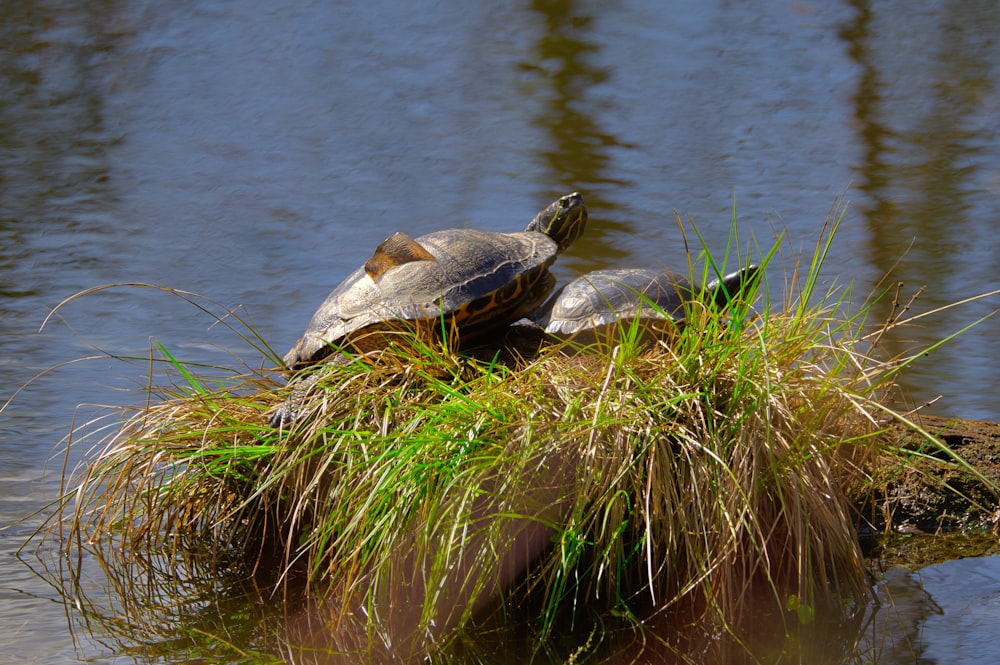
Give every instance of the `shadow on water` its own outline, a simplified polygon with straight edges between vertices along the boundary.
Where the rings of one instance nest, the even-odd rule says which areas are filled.
[[[550,139],[550,145],[540,150],[539,155],[551,175],[545,182],[545,192],[578,188],[584,194],[592,219],[584,236],[576,242],[572,254],[561,261],[581,271],[598,266],[605,266],[625,257],[626,252],[609,245],[608,238],[616,234],[636,232],[629,223],[614,218],[616,207],[604,196],[609,189],[628,186],[626,182],[609,175],[609,149],[621,145],[619,140],[606,132],[594,118],[594,102],[586,98],[586,92],[612,75],[608,70],[594,64],[599,47],[589,34],[594,19],[578,9],[572,0],[534,0],[530,8],[542,17],[544,27],[531,57],[519,64],[522,71],[536,75],[539,85],[548,89],[544,111],[535,121]]]
[[[890,567],[882,576],[877,588],[881,607],[867,627],[862,647],[870,656],[868,661],[885,665],[921,665],[925,663],[996,663],[1000,654],[1000,648],[990,636],[995,630],[1000,614],[996,600],[1000,585],[1000,555],[947,561],[914,570],[901,566]]]

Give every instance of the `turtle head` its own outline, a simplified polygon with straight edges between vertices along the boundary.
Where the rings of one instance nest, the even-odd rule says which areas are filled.
[[[574,192],[558,199],[541,211],[527,226],[526,231],[532,231],[546,234],[556,242],[560,252],[564,250],[578,238],[582,235],[586,224],[588,213],[582,197],[579,193]]]
[[[744,268],[711,281],[705,286],[705,291],[714,301],[718,307],[723,307],[751,284],[759,271],[759,266],[751,264]]]

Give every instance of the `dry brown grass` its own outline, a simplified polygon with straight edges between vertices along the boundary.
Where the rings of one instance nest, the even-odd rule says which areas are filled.
[[[635,618],[692,607],[718,627],[735,629],[762,588],[803,622],[819,607],[859,608],[870,589],[847,496],[869,483],[868,464],[883,452],[879,423],[898,363],[882,362],[863,329],[865,310],[845,315],[843,292],[815,293],[816,278],[833,232],[802,276],[794,269],[786,286],[786,305],[774,311],[755,291],[722,313],[692,304],[686,327],[667,343],[646,348],[636,343],[637,331],[622,330],[621,344],[589,347],[567,356],[568,347],[550,349],[515,366],[461,357],[420,342],[386,350],[378,359],[326,366],[287,389],[258,374],[211,386],[166,353],[166,378],[152,387],[150,401],[104,438],[98,453],[66,481],[63,509],[54,519],[68,562],[90,550],[111,570],[127,570],[149,590],[236,571],[283,598],[306,596],[321,604],[331,626],[363,615],[373,634],[409,625],[416,651],[496,609],[538,608],[531,624],[543,638],[563,622],[591,622],[595,612]],[[266,417],[292,390],[298,395],[299,415],[288,431],[269,428]]]

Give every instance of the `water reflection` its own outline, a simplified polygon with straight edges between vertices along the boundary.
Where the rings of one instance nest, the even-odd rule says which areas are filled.
[[[85,400],[94,382],[80,375],[38,381],[23,397],[8,405],[5,401],[32,376],[71,353],[63,343],[35,334],[45,311],[44,300],[73,292],[77,279],[89,274],[97,264],[115,265],[120,257],[106,251],[103,225],[107,201],[114,197],[108,154],[110,142],[102,94],[104,70],[117,38],[112,29],[112,2],[5,1],[0,2],[0,349],[0,543],[0,653],[27,661],[69,662],[76,659],[65,635],[65,616],[49,598],[48,588],[38,584],[11,553],[38,525],[33,513],[53,498],[53,483],[45,476],[44,467],[76,404]]]
[[[105,125],[104,72],[118,37],[111,29],[110,3],[60,3],[57,8],[43,2],[6,2],[0,5],[0,120],[0,297],[0,341],[9,357],[38,371],[54,362],[54,354],[37,354],[34,334],[45,312],[39,301],[53,302],[77,289],[75,285],[100,269],[112,269],[123,257],[107,248],[114,226],[108,211],[115,197],[109,151],[115,142]],[[17,380],[4,380],[2,385],[18,387]],[[6,363],[0,362],[0,370],[7,370]]]
[[[925,312],[997,287],[998,281],[990,266],[1000,257],[1000,241],[980,217],[993,207],[998,171],[990,156],[997,95],[995,69],[1000,61],[995,38],[1000,22],[992,2],[952,2],[932,7],[904,3],[896,6],[854,0],[855,19],[840,32],[861,72],[853,99],[857,129],[864,152],[856,185],[868,197],[863,209],[869,226],[869,254],[879,272],[906,283],[907,295],[926,285],[912,313]],[[995,299],[924,321],[930,332],[903,330],[886,340],[893,356],[911,348],[913,339],[923,347],[965,324],[997,307]],[[918,403],[941,393],[948,394],[951,378],[919,365],[905,378]],[[969,334],[957,345],[949,346],[936,353],[936,363],[962,365],[961,357],[987,356]],[[879,321],[890,313],[888,297],[875,312]],[[956,404],[943,407],[953,414]],[[905,24],[897,18],[906,15]]]
[[[997,602],[1000,592],[1000,556],[949,561],[925,567],[915,571],[900,567],[887,570],[878,588],[881,605],[874,613],[861,648],[870,661],[888,665],[913,665],[927,663],[1000,663],[1000,648],[993,638],[1000,615],[1000,606]]]
[[[77,638],[99,643],[111,654],[127,654],[138,662],[179,662],[196,652],[201,662],[231,662],[252,656],[266,663],[270,654],[297,663],[333,664],[365,662],[508,663],[564,663],[579,659],[604,665],[643,663],[685,664],[706,662],[732,664],[746,663],[848,665],[911,665],[950,662],[998,662],[1000,648],[990,639],[1000,618],[1000,556],[947,561],[915,570],[894,566],[880,576],[875,603],[845,611],[845,606],[829,606],[805,622],[774,598],[773,588],[747,592],[744,601],[749,613],[743,625],[710,632],[694,614],[682,610],[655,614],[636,625],[609,615],[592,624],[581,618],[574,630],[543,645],[518,614],[483,623],[434,650],[430,656],[421,650],[408,658],[401,650],[399,635],[374,629],[363,612],[341,614],[334,608],[320,608],[302,603],[287,586],[283,594],[262,590],[236,576],[220,577],[217,571],[190,569],[186,577],[175,561],[136,558],[129,566],[109,565],[98,556],[79,560],[80,569],[64,569],[65,561],[48,558],[36,572],[57,586]]]
[[[335,601],[330,606],[307,603],[287,586],[277,593],[262,589],[236,575],[219,576],[218,571],[188,567],[166,556],[158,558],[135,557],[129,565],[102,560],[98,552],[78,561],[82,569],[58,560],[42,561],[38,574],[54,585],[62,597],[75,639],[102,645],[108,656],[126,654],[139,663],[183,662],[194,653],[201,662],[272,662],[268,657],[279,657],[286,662],[331,665],[362,663],[433,663],[461,665],[475,663],[563,665],[570,662],[587,662],[604,665],[720,663],[749,663],[838,665],[865,662],[858,647],[866,617],[863,606],[846,612],[843,606],[831,606],[819,611],[814,621],[800,622],[795,612],[775,601],[775,588],[747,590],[743,600],[749,612],[742,626],[720,626],[694,608],[658,612],[638,623],[612,616],[597,616],[583,609],[573,622],[555,630],[557,635],[542,644],[528,608],[495,616],[442,643],[432,644],[383,625],[362,609],[343,613]]]
[[[534,74],[549,90],[543,110],[534,121],[550,136],[551,146],[539,150],[550,176],[543,179],[547,192],[555,182],[559,185],[556,191],[580,189],[584,194],[594,222],[588,225],[587,233],[576,244],[571,255],[561,260],[580,271],[599,265],[611,265],[627,253],[610,245],[607,239],[615,233],[636,233],[629,223],[615,220],[613,206],[605,196],[614,188],[629,185],[626,181],[613,177],[609,172],[610,161],[609,148],[621,145],[617,138],[607,133],[595,118],[596,110],[586,98],[586,91],[610,77],[608,69],[595,64],[599,47],[590,34],[594,19],[582,11],[573,0],[533,0],[531,7],[544,20],[544,29],[530,58],[520,64],[521,70]]]
[[[115,39],[109,32],[108,3],[61,4],[58,8],[38,2],[5,2],[0,7],[0,84],[4,91],[0,112],[0,222],[9,233],[19,224],[86,225],[86,214],[99,210],[109,195],[108,137],[103,124],[103,101],[101,95],[102,68]],[[1,251],[17,250],[18,243],[0,243]]]
[[[921,239],[894,272],[903,278],[918,275],[935,275],[948,282],[960,271],[955,257],[969,249],[977,220],[970,218],[984,173],[979,125],[988,114],[991,97],[996,94],[990,75],[991,38],[1000,26],[1000,19],[982,3],[952,2],[941,12],[922,18],[918,41],[909,32],[886,33],[866,3],[858,2],[856,23],[842,32],[863,72],[854,103],[866,156],[857,186],[871,198],[866,213],[869,224],[872,258],[888,272],[915,236]],[[929,45],[933,46],[904,72],[896,70],[900,62],[882,59],[885,49],[902,49],[915,55]],[[925,103],[911,103],[918,93]]]

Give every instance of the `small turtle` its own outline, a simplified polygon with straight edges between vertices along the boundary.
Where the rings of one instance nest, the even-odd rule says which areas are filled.
[[[360,352],[374,351],[387,345],[386,330],[440,331],[441,323],[464,344],[527,315],[536,309],[550,293],[556,280],[547,270],[561,252],[583,233],[588,214],[580,193],[571,193],[551,203],[530,222],[523,233],[499,233],[465,229],[442,230],[414,238],[402,233],[396,233],[380,244],[371,258],[336,287],[315,313],[303,336],[283,359],[288,368],[298,369],[326,359],[339,347],[350,347]]]
[[[694,284],[685,276],[665,270],[627,268],[598,270],[584,275],[569,283],[550,299],[531,319],[547,333],[560,338],[595,339],[600,332],[607,336],[618,322],[639,319],[645,328],[664,328],[656,323],[670,320],[669,329],[683,323],[685,302],[703,298],[721,307],[734,297],[758,272],[758,266],[751,265],[746,268],[711,281],[702,288]]]

